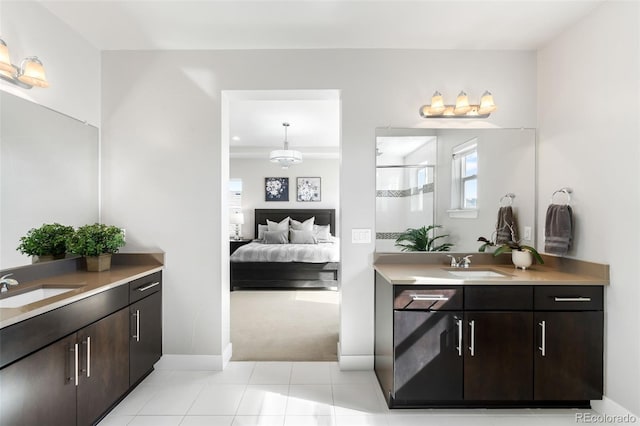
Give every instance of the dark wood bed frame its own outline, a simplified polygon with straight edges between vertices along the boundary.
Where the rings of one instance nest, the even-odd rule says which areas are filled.
[[[278,262],[231,262],[230,276],[231,280],[231,291],[238,289],[337,289],[338,283],[339,262],[313,263],[292,262],[288,263]],[[330,225],[330,233],[335,236],[335,209],[255,209],[255,235],[258,236],[258,224],[266,224],[267,219],[278,222],[287,217],[301,222],[315,216],[315,225]]]

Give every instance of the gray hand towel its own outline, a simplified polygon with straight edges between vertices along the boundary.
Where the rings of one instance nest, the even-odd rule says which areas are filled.
[[[511,206],[507,206],[503,207],[500,207],[498,211],[498,215],[496,227],[496,244],[503,244],[513,240],[518,242],[518,228],[514,214]],[[512,237],[510,226],[513,228],[514,235]]]
[[[550,254],[565,255],[572,246],[573,218],[571,206],[567,205],[563,205],[551,204],[548,208],[546,216],[545,231],[545,252]]]

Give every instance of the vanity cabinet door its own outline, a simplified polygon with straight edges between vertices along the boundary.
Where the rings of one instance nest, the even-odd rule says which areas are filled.
[[[78,331],[79,359],[79,384],[77,390],[77,425],[90,425],[95,421],[129,389],[129,308],[124,308],[83,329]]]
[[[75,352],[76,334],[74,334],[46,347],[0,370],[0,387],[1,391],[0,406],[0,425],[22,425],[26,426],[41,425],[76,425],[76,417]]]
[[[154,365],[160,358],[162,354],[162,292],[158,291],[131,305],[130,310],[131,327],[130,334],[130,375],[129,380],[131,387],[144,377],[152,370]]]
[[[453,401],[462,399],[462,360],[460,332],[462,324],[462,313],[441,311],[404,311],[396,310],[394,314],[394,376],[395,400],[404,403],[431,401]]]
[[[533,312],[464,312],[464,399],[478,401],[504,401],[533,400]]]
[[[536,400],[593,400],[602,398],[603,390],[603,311],[592,311],[588,312],[535,312],[536,342],[534,396]]]

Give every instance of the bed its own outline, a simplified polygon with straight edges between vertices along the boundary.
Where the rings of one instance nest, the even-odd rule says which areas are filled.
[[[258,225],[266,223],[267,219],[274,222],[280,222],[288,217],[301,223],[314,216],[316,225],[329,226],[331,242],[327,241],[316,244],[285,244],[271,245],[255,241],[238,248],[230,258],[230,266],[231,290],[246,289],[337,289],[339,268],[339,241],[335,236],[335,209],[255,209],[255,217],[254,236],[258,236]]]

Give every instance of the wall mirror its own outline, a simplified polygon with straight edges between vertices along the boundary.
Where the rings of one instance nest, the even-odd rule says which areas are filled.
[[[96,222],[99,218],[99,142],[98,129],[81,121],[0,90],[0,270],[32,263],[31,259],[16,250],[22,236],[32,228],[55,222],[75,227]]]
[[[418,129],[380,128],[376,131],[376,252],[397,252],[402,249],[394,244],[399,234],[409,228],[438,225],[437,234],[449,236],[437,241],[453,243],[452,252],[476,252],[479,246],[478,237],[494,238],[499,207],[511,206],[516,219],[518,239],[526,244],[535,245],[536,181],[536,142],[535,129]]]

